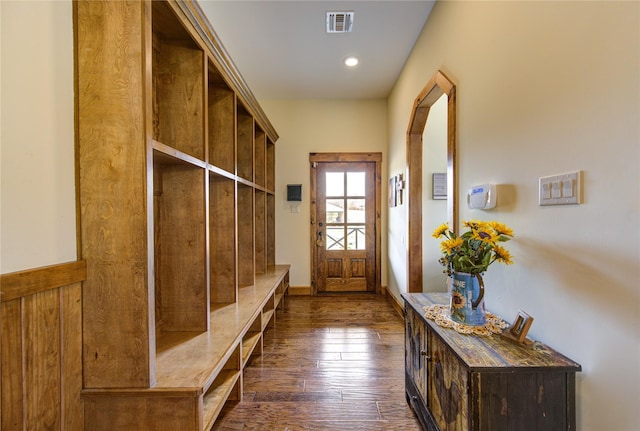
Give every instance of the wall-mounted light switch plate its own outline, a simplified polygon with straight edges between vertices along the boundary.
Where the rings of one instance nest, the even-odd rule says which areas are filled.
[[[555,205],[581,204],[582,189],[581,170],[567,173],[539,178],[539,206]]]

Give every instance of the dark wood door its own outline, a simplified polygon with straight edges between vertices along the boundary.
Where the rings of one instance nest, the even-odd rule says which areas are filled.
[[[317,248],[317,292],[376,292],[376,164],[372,162],[322,162],[317,164],[316,175],[316,239],[315,244]]]

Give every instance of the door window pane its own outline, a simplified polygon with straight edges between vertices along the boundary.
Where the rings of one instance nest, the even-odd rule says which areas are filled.
[[[344,243],[345,243],[344,228],[340,226],[341,227],[332,227],[328,226],[326,229],[326,242],[325,240],[327,250],[345,250]]]
[[[365,223],[365,199],[347,199],[347,223]]]
[[[365,172],[347,172],[347,196],[366,196],[365,183]]]
[[[337,197],[344,196],[344,172],[326,172],[326,196],[330,196]]]
[[[325,211],[326,213],[326,223],[344,223],[344,199],[326,199]]]
[[[353,227],[349,226],[347,234],[347,250],[365,250],[365,226],[355,226]]]

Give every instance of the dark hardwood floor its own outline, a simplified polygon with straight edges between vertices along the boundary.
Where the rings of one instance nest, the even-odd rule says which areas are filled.
[[[401,318],[384,297],[379,295],[355,295],[351,296],[287,296],[283,310],[277,312],[275,325],[266,332],[264,338],[264,353],[251,359],[244,376],[244,397],[242,402],[228,402],[213,428],[217,431],[238,430],[282,431],[312,430],[369,431],[405,431],[420,430],[417,420],[404,399],[404,326]]]

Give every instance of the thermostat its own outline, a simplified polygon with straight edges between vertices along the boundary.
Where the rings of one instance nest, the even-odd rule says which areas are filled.
[[[302,201],[302,185],[300,184],[288,184],[287,187],[287,201],[292,202],[298,202]]]
[[[495,207],[497,198],[496,188],[494,184],[484,184],[475,186],[469,189],[467,195],[467,201],[469,209],[490,209]]]

